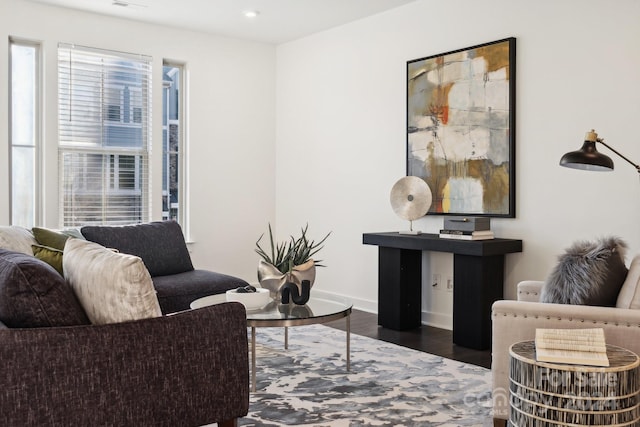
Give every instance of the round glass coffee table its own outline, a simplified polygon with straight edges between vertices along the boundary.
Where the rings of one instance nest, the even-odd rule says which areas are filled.
[[[352,303],[346,300],[330,300],[311,297],[305,305],[287,304],[280,304],[274,301],[260,309],[247,311],[247,324],[251,329],[251,371],[252,391],[256,392],[256,353],[255,349],[256,339],[256,327],[285,327],[284,346],[288,350],[288,327],[325,323],[342,318],[346,318],[346,369],[350,371],[350,316],[352,309]],[[190,305],[191,309],[196,309],[215,304],[227,302],[225,293],[204,297],[193,301]]]

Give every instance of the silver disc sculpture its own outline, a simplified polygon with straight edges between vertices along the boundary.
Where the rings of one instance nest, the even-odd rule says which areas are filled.
[[[400,231],[401,234],[420,234],[422,231],[414,231],[412,224],[413,221],[426,215],[430,208],[432,201],[432,193],[427,183],[421,178],[414,176],[407,176],[398,180],[391,189],[390,198],[391,205],[395,213],[401,218],[410,221],[410,231]]]

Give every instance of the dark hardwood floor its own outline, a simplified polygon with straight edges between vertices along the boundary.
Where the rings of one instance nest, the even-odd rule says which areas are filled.
[[[378,326],[376,314],[353,309],[351,316],[350,323],[352,333],[372,338],[451,359],[489,368],[491,361],[491,350],[482,351],[470,349],[455,345],[452,341],[452,331],[423,325],[419,328],[407,331],[396,331]],[[326,325],[342,330],[346,330],[346,323],[344,319],[326,323]]]

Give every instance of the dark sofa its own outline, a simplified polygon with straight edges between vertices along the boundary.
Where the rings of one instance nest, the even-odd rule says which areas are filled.
[[[80,231],[85,238],[106,247],[116,249],[123,253],[135,255],[141,258],[150,274],[156,291],[162,312],[166,314],[189,309],[192,301],[205,296],[222,293],[234,288],[248,286],[247,282],[239,278],[213,271],[194,269],[180,225],[174,221],[160,221],[127,226],[83,226]]]
[[[72,287],[53,266],[30,253],[36,241],[30,231],[17,227],[0,227],[0,361],[0,426],[197,426],[214,423],[220,426],[232,426],[248,412],[249,380],[246,310],[240,303],[228,303],[162,316],[99,325],[91,324]]]
[[[114,324],[18,329],[8,328],[0,323],[0,426],[121,426],[152,427],[199,426],[216,422],[221,426],[234,426],[237,418],[247,414],[249,401],[248,361],[245,308],[239,303],[226,303],[156,318]]]

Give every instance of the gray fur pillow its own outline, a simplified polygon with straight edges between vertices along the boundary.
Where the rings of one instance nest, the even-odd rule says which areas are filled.
[[[594,242],[578,241],[566,250],[565,254],[559,256],[559,262],[547,279],[542,290],[541,302],[567,304],[602,306],[615,306],[618,294],[625,280],[628,270],[625,265],[626,243],[617,237],[604,237]]]

